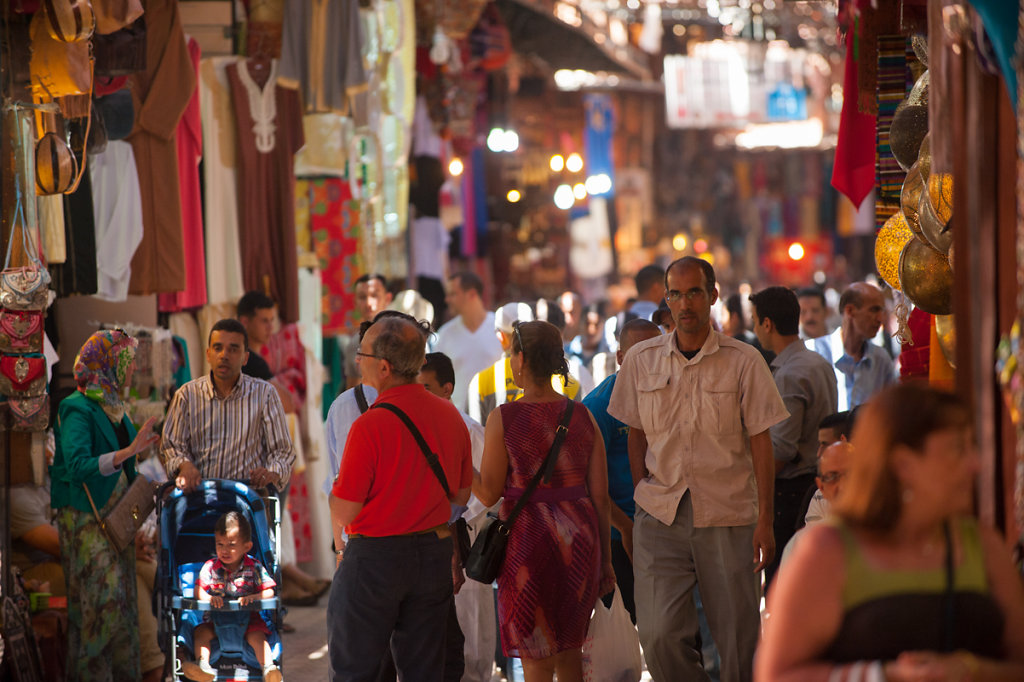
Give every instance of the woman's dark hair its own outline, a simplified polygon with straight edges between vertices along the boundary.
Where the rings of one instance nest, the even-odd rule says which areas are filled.
[[[851,443],[855,449],[847,482],[833,508],[836,514],[850,525],[881,532],[892,530],[902,514],[903,497],[901,487],[893,463],[893,454],[901,445],[917,453],[922,453],[927,438],[932,434],[946,429],[965,428],[971,425],[970,412],[956,395],[917,382],[894,385],[878,393],[866,404],[858,408],[857,420],[852,433]]]
[[[552,324],[544,321],[533,321],[529,322],[517,322],[513,324],[514,331],[511,349],[513,353],[522,352],[524,356],[524,364],[533,377],[541,382],[555,374],[562,375],[563,386],[568,383],[568,364],[565,358],[560,330]]]

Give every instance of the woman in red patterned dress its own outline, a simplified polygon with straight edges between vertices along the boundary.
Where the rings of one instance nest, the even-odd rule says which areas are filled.
[[[609,510],[606,461],[603,442],[588,410],[576,403],[550,482],[541,482],[513,524],[503,569],[498,578],[498,612],[504,654],[521,658],[527,682],[550,680],[556,671],[560,682],[582,681],[582,648],[593,607],[599,595],[614,587],[614,573],[610,561]],[[523,389],[522,399],[499,406],[488,417],[481,469],[472,491],[487,506],[505,496],[500,515],[505,519],[549,452],[568,401],[554,389],[553,376],[560,373],[564,382],[568,371],[559,330],[548,322],[517,323],[513,337],[511,364],[514,382]]]

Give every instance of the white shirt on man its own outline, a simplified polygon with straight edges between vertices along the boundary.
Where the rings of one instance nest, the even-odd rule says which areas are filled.
[[[466,412],[468,408],[467,396],[470,381],[479,372],[490,367],[504,354],[495,332],[495,317],[493,312],[488,312],[479,327],[474,331],[470,331],[463,322],[461,316],[457,316],[445,323],[437,332],[433,347],[434,351],[443,353],[451,359],[455,373],[455,385],[451,400],[461,412]]]

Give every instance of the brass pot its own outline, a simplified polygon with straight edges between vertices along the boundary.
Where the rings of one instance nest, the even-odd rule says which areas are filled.
[[[929,99],[930,79],[930,72],[926,70],[916,81],[905,101],[910,106],[928,106]]]
[[[919,203],[919,216],[920,232],[926,242],[935,249],[944,254],[948,251],[952,243],[952,236],[951,224],[948,218],[944,220],[936,212],[935,207],[931,200],[929,191],[922,191]]]
[[[949,315],[952,311],[952,289],[953,279],[952,272],[947,257],[920,240],[915,238],[909,241],[901,252],[898,266],[899,278],[902,290],[916,306],[933,315]]]
[[[954,368],[956,368],[956,357],[955,350],[956,346],[955,323],[955,315],[939,315],[935,317],[935,322],[936,334],[939,346],[947,362]]]
[[[874,252],[877,270],[881,278],[892,287],[897,290],[901,290],[899,275],[899,265],[900,255],[908,242],[914,238],[914,234],[908,226],[902,212],[898,212],[889,218],[877,234]]]
[[[900,203],[902,212],[910,229],[916,234],[922,237],[918,209],[924,187],[923,181],[919,171],[919,164],[915,162],[908,172],[902,187]]]
[[[893,117],[889,134],[889,144],[892,155],[904,171],[908,170],[917,160],[923,138],[928,134],[929,117],[927,105],[910,105],[905,101],[900,103]]]

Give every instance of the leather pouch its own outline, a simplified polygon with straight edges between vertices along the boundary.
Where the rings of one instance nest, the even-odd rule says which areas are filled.
[[[45,431],[49,424],[49,394],[44,394],[36,397],[18,398],[12,398],[7,401],[11,422],[11,430],[24,432]]]
[[[39,396],[45,393],[47,380],[46,373],[46,359],[40,355],[9,355],[5,354],[0,357],[0,392],[9,397],[26,398]]]
[[[43,311],[36,311],[0,310],[0,351],[4,352],[25,353],[41,353],[43,345]]]
[[[22,197],[19,191],[13,219],[14,223],[9,240],[3,269],[0,273],[0,306],[7,310],[45,310],[49,301],[49,292],[50,274],[40,261],[35,243],[32,237],[33,230],[27,226]],[[18,242],[25,256],[22,261],[28,260],[28,265],[12,267],[11,263],[15,242]]]

